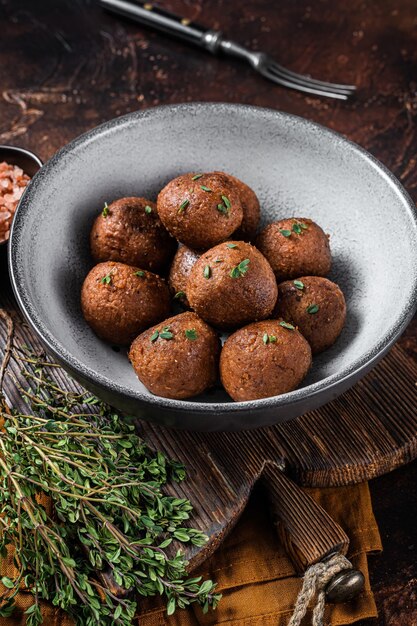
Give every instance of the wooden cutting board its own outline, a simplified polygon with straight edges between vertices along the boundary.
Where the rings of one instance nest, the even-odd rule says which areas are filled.
[[[399,346],[395,346],[376,368],[354,387],[336,400],[297,419],[265,429],[236,433],[201,433],[169,430],[142,421],[137,424],[142,435],[150,445],[183,462],[187,469],[187,480],[170,486],[170,491],[180,497],[187,497],[196,508],[191,523],[209,535],[209,543],[203,548],[190,548],[187,556],[195,566],[213,552],[240,516],[255,485],[260,481],[265,485],[276,517],[282,522],[289,549],[300,570],[329,552],[330,546],[346,552],[348,540],[344,533],[285,476],[292,478],[298,485],[322,487],[352,484],[372,478],[407,463],[417,456],[417,365]],[[21,318],[2,271],[0,305],[12,313],[15,323],[15,343],[25,343],[40,349],[41,344]],[[16,407],[23,403],[11,380],[5,377],[5,389],[9,402]],[[58,368],[51,373],[61,384],[80,387]],[[4,348],[6,333],[5,323],[0,323],[0,354]],[[14,373],[18,376],[18,365],[10,363]]]

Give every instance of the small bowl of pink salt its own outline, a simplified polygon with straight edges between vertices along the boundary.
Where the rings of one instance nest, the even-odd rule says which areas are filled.
[[[11,146],[0,145],[0,246],[8,241],[10,233],[10,229],[17,206],[25,190],[31,179],[42,166],[42,162],[36,155],[29,151],[22,148]]]

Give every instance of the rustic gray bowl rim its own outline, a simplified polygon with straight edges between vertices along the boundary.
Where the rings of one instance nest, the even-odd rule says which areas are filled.
[[[372,351],[360,356],[348,368],[309,385],[281,395],[247,402],[199,402],[193,403],[188,400],[174,400],[151,395],[145,395],[113,382],[110,389],[106,379],[97,372],[76,359],[55,338],[44,325],[32,303],[19,270],[17,238],[26,214],[30,209],[30,197],[36,190],[40,177],[46,177],[60,159],[81,145],[87,143],[104,134],[117,131],[118,127],[128,125],[149,117],[164,118],[168,112],[179,114],[185,110],[199,114],[213,109],[235,111],[238,116],[241,111],[256,115],[263,114],[289,119],[303,127],[314,128],[318,132],[344,145],[373,166],[403,200],[417,231],[417,212],[414,202],[393,174],[379,161],[364,149],[335,131],[299,116],[268,108],[242,104],[196,102],[160,106],[130,113],[110,120],[77,137],[54,154],[34,177],[28,186],[19,204],[12,227],[8,255],[9,271],[14,292],[21,310],[32,327],[48,348],[70,371],[77,372],[87,381],[94,385],[105,387],[108,391],[128,396],[132,399],[169,410],[185,412],[190,409],[196,414],[222,413],[227,414],[254,409],[261,410],[265,407],[283,407],[296,404],[327,390],[334,388],[351,378],[359,378],[362,370],[366,372],[381,358],[401,335],[411,320],[417,308],[417,275],[414,275],[409,299],[401,317],[392,322],[384,335]]]

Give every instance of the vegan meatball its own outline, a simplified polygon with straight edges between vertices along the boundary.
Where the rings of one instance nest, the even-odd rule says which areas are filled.
[[[199,250],[205,250],[228,238],[241,224],[243,213],[238,191],[235,186],[226,175],[219,173],[197,174],[189,173],[178,177],[167,184],[158,195],[157,208],[161,220],[170,233],[187,246]]]
[[[265,227],[257,237],[256,246],[268,260],[276,276],[278,282],[304,275],[312,275],[325,276],[330,271],[331,263],[331,253],[328,238],[321,228],[312,220],[305,218],[289,218],[272,223]]]
[[[279,285],[279,296],[277,306],[278,316],[290,321],[297,326],[300,331],[310,344],[313,354],[318,353],[330,347],[336,340],[344,327],[346,316],[346,307],[344,295],[336,284],[325,278],[313,276],[306,276],[292,281],[285,281]]]
[[[186,295],[186,289],[189,275],[193,266],[198,259],[200,255],[186,246],[180,245],[174,258],[171,267],[169,277],[169,285],[174,296],[184,307],[190,307]]]
[[[278,291],[273,271],[265,258],[253,245],[240,241],[230,241],[218,245],[204,253],[192,267],[186,289],[187,297],[191,307],[206,321],[221,328],[227,329],[242,325],[252,321],[264,319],[269,317],[275,305]]]
[[[140,335],[133,342],[128,355],[138,377],[149,390],[156,395],[168,398],[183,399],[200,394],[215,383],[218,372],[218,363],[220,351],[220,341],[215,331],[194,313],[186,312],[168,319],[160,324],[149,329]]]
[[[299,385],[307,373],[311,365],[311,349],[305,338],[296,330],[294,326],[283,320],[268,320],[250,324],[238,330],[227,339],[222,349],[220,361],[220,375],[224,387],[234,401],[246,401],[274,396],[291,391]]]
[[[159,271],[169,263],[176,249],[176,243],[162,224],[157,214],[155,203],[144,198],[132,197],[126,197],[115,201],[108,206],[106,205],[95,221],[90,236],[90,241],[92,256],[97,261],[105,261],[109,260],[122,262],[148,270]]]
[[[243,217],[241,225],[233,235],[233,239],[248,241],[254,240],[260,219],[260,206],[259,201],[254,191],[245,183],[232,175],[222,172],[222,174],[226,175],[237,189],[242,207],[243,213]]]
[[[117,262],[105,262],[97,265],[90,271],[84,281],[81,293],[81,303],[83,314],[87,322],[97,335],[108,342],[125,345],[130,343],[140,332],[169,315],[170,305],[169,289],[163,280],[158,276],[150,272]]]

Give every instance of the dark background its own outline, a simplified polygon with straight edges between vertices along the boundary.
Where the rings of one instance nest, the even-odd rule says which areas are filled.
[[[110,118],[138,109],[162,104],[197,100],[239,102],[271,107],[304,116],[336,130],[362,145],[390,168],[417,200],[417,6],[414,0],[282,0],[275,2],[264,0],[169,0],[159,4],[189,18],[223,31],[243,44],[268,52],[289,68],[322,79],[356,84],[359,89],[357,98],[348,104],[309,96],[272,85],[239,63],[217,58],[103,13],[92,0],[0,0],[0,142],[27,147],[46,159],[73,137]],[[370,558],[371,576],[379,610],[378,626],[417,626],[417,466],[416,462],[371,483],[375,512],[383,538],[384,554]],[[417,324],[415,319],[400,341],[409,354],[417,358]]]

